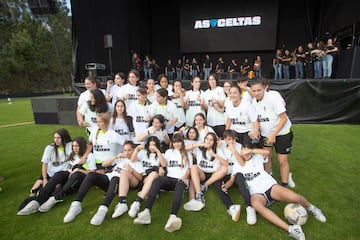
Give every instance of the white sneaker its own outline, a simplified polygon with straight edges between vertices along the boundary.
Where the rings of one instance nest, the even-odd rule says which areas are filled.
[[[308,209],[309,212],[318,220],[322,222],[326,222],[326,218],[323,214],[321,210],[313,205],[311,205]]]
[[[108,207],[104,206],[106,205],[101,205],[98,209],[96,213],[93,217],[90,222],[93,225],[101,225],[105,218],[108,211]]]
[[[288,233],[289,231],[289,236],[297,240],[305,240],[305,236],[300,225],[290,225],[289,228]]]
[[[205,205],[200,201],[193,199],[184,204],[184,206],[183,206],[186,211],[199,211],[203,208],[204,208]]]
[[[29,215],[33,213],[37,212],[40,205],[39,204],[36,200],[33,200],[31,201],[23,208],[19,211],[18,211],[17,215]]]
[[[234,222],[238,222],[239,221],[241,206],[239,205],[232,205],[227,211],[230,216],[231,214],[232,219]]]
[[[292,188],[295,188],[296,185],[294,181],[293,182],[292,173],[293,172],[289,172],[288,179],[288,186]]]
[[[63,220],[65,224],[66,223],[73,221],[77,215],[79,215],[82,211],[82,209],[81,202],[77,201],[73,201],[68,211]]]
[[[247,217],[247,223],[250,225],[254,225],[257,221],[256,212],[254,208],[250,206],[248,206],[246,207]]]
[[[164,228],[167,232],[173,232],[180,229],[182,225],[182,221],[181,218],[180,218],[173,214],[171,214]]]
[[[140,202],[138,201],[134,201],[131,205],[129,211],[128,210],[128,215],[133,218],[135,218],[137,215],[140,209]]]
[[[57,202],[54,196],[52,196],[38,208],[39,211],[45,213],[43,212],[48,212],[56,203]]]
[[[146,209],[144,210],[138,214],[138,217],[134,219],[134,224],[151,224],[151,217],[149,209]]]
[[[112,218],[115,218],[119,217],[124,214],[124,213],[128,211],[128,207],[126,203],[117,203],[116,207],[115,205],[115,210],[113,214],[112,213]]]

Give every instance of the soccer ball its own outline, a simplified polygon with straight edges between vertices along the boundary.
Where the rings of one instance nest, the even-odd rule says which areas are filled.
[[[293,203],[290,203],[286,205],[284,209],[284,215],[288,222],[292,224],[303,225],[305,224],[308,218],[308,214],[307,211],[302,205]]]

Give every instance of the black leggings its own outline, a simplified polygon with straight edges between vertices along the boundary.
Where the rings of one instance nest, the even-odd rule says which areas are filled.
[[[174,196],[172,205],[171,214],[177,214],[180,208],[183,197],[183,194],[186,186],[183,182],[178,179],[165,176],[160,176],[153,181],[148,197],[145,207],[149,209],[151,209],[156,199],[156,198],[160,191],[160,189],[162,189],[166,191],[174,191]]]
[[[61,171],[56,173],[55,174],[55,175],[49,179],[49,180],[45,186],[42,189],[37,199],[38,203],[41,205],[49,198],[54,191],[57,185],[59,184],[64,185],[68,179],[68,177],[70,173],[67,171]]]
[[[229,209],[232,204],[233,206],[233,203],[227,191],[226,194],[222,189],[222,184],[223,182],[227,182],[230,178],[230,173],[223,178],[215,182],[214,183],[214,187],[219,196],[221,200],[228,209]]]
[[[107,191],[110,182],[107,176],[106,175],[94,172],[89,172],[91,173],[88,173],[79,188],[75,201],[79,201],[81,202],[91,187],[95,185],[96,186],[105,191]]]
[[[246,206],[251,206],[251,202],[250,199],[251,197],[247,186],[246,181],[242,173],[237,173],[235,176],[235,182],[237,185],[242,196]]]
[[[84,180],[86,176],[87,175],[81,172],[75,172],[69,177],[65,184],[58,193],[55,194],[55,198],[58,200],[62,200],[64,197],[65,196],[73,193],[78,190],[83,180]]]
[[[111,182],[106,175],[93,172],[90,172],[85,178],[79,189],[76,199],[76,201],[82,201],[85,196],[91,187],[95,185],[96,186],[105,191],[106,191],[106,194],[102,204],[108,207],[111,203],[115,196],[118,191],[119,181],[119,177],[112,177]]]

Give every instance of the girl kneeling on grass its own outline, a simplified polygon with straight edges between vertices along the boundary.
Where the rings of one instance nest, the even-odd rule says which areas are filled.
[[[173,191],[174,196],[171,210],[169,218],[164,228],[167,232],[172,232],[180,229],[182,224],[182,219],[176,216],[180,208],[184,191],[188,185],[190,173],[190,168],[192,161],[192,157],[190,153],[186,151],[182,134],[178,133],[173,135],[172,143],[172,147],[165,152],[166,165],[167,173],[163,174],[153,181],[145,207],[145,210],[139,213],[138,216],[134,221],[135,224],[151,224],[151,217],[150,212],[160,190],[169,191]]]
[[[298,240],[305,240],[305,236],[300,225],[289,225],[268,208],[267,207],[272,204],[274,200],[301,204],[303,206],[311,213],[315,216],[316,219],[322,222],[326,222],[326,218],[319,209],[310,203],[306,198],[283,186],[278,184],[274,178],[264,170],[264,160],[268,155],[270,151],[263,149],[252,149],[243,147],[241,151],[241,157],[233,168],[233,174],[242,173],[244,176],[250,192],[252,205],[255,210],[266,219],[272,223],[288,232],[291,237]]]

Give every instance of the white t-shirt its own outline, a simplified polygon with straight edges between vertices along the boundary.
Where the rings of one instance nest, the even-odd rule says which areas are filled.
[[[211,156],[206,150],[206,157],[203,156],[203,152],[199,149],[201,148],[196,148],[195,153],[198,167],[204,172],[207,173],[213,173],[217,171],[221,166],[221,162],[217,159],[215,157],[215,159],[211,161]],[[221,148],[217,148],[216,153],[216,154],[225,159],[226,158]]]
[[[260,125],[260,131],[262,136],[269,136],[275,129],[280,121],[279,114],[286,112],[284,101],[280,94],[276,94],[273,90],[269,92],[265,92],[262,100],[260,102],[253,98],[253,104],[255,107]],[[292,124],[287,116],[287,121],[281,130],[279,131],[278,136],[288,133],[290,129]]]
[[[180,99],[181,98],[176,98],[171,100],[174,104],[176,106],[176,110],[175,114],[178,118],[178,120],[176,124],[174,125],[177,127],[181,127],[185,122],[185,111],[181,104]]]
[[[80,107],[85,103],[90,100],[90,92],[89,90],[85,90],[85,91],[81,93],[78,99],[78,107]],[[105,91],[104,89],[100,89],[103,93],[105,96]]]
[[[225,116],[226,118],[231,120],[231,122],[230,129],[235,131],[238,133],[245,133],[253,130],[253,122],[257,121],[257,117],[258,117],[256,113],[255,108],[252,104],[246,101],[242,100],[238,106],[234,106],[232,102],[227,104],[226,109]]]
[[[200,112],[204,114],[205,118],[206,116],[206,112],[201,108],[201,104],[200,103],[199,98],[203,98],[203,90],[197,91],[190,90],[186,92],[185,96],[184,98],[186,102],[188,98],[188,103],[187,105],[188,107],[185,114],[186,121],[185,121],[187,126],[192,126],[194,122],[195,115]]]
[[[58,158],[56,158],[55,149],[56,148],[52,145],[48,145],[45,147],[41,161],[42,163],[46,163],[48,164],[47,169],[47,174],[51,177],[56,173],[60,171],[64,171],[67,169],[69,156],[72,151],[72,143],[68,142],[64,148],[57,149]]]
[[[148,157],[148,155],[146,149],[143,149],[139,151],[137,155],[137,161],[141,163],[143,168],[146,170],[154,166],[159,167],[160,165],[160,161],[158,157],[157,158],[157,153],[150,153]]]
[[[102,162],[116,155],[120,152],[121,145],[123,144],[121,136],[114,131],[114,130],[109,128],[105,133],[104,133],[101,129],[97,135],[98,129],[92,131],[89,137],[89,142],[92,143],[93,147],[93,153],[97,163]]]
[[[141,105],[137,100],[130,105],[127,112],[129,114],[127,115],[132,117],[133,124],[135,135],[136,136],[132,139],[134,143],[138,144],[141,143],[136,140],[136,137],[146,131],[149,126],[149,122],[145,120],[147,116],[151,115],[150,114],[149,105],[145,104],[146,105]]]
[[[238,162],[235,155],[229,150],[225,141],[222,141],[222,143],[221,147],[223,151],[225,158],[228,162],[228,173],[226,174],[231,174],[233,172],[233,168],[234,164]],[[236,151],[240,153],[241,149],[242,149],[242,145],[240,143],[236,142],[234,142]]]
[[[125,104],[127,108],[131,105],[132,102],[137,101],[136,94],[137,89],[138,91],[139,86],[134,86],[128,83],[121,87],[119,96],[122,100],[126,95],[127,97],[126,101],[125,99]]]
[[[121,168],[122,169],[124,168],[124,164],[127,163],[137,172],[141,174],[145,173],[144,172],[144,168],[143,168],[141,163],[137,161],[133,162],[127,158],[119,158],[112,162],[114,167],[113,167],[111,172],[107,173],[106,174],[106,175],[110,181],[113,177],[120,177]]]
[[[157,101],[153,103],[149,106],[150,115],[152,116],[152,117],[158,114],[160,114],[164,116],[165,118],[165,128],[167,133],[171,134],[175,131],[174,130],[175,125],[171,125],[168,123],[170,119],[171,120],[177,118],[178,120],[178,116],[176,114],[177,109],[174,103],[170,101],[167,101],[166,105],[160,105]]]
[[[81,106],[79,110],[79,111],[84,117],[84,121],[90,124],[90,126],[86,128],[90,133],[95,129],[97,128],[97,112],[93,111],[91,111],[88,103],[87,102]],[[108,107],[108,112],[112,113],[113,111],[113,106],[109,103],[107,103]]]
[[[113,118],[111,118],[109,128],[113,129],[114,131],[120,135],[122,144],[120,151],[121,153],[123,150],[123,145],[125,141],[131,140],[131,138],[129,128],[124,118],[116,118],[115,123],[114,125],[113,122]]]
[[[95,159],[92,153],[89,153],[85,162],[83,165],[83,167],[87,170],[96,170],[96,166]],[[70,159],[69,163],[68,168],[67,170],[71,172],[72,168],[73,167],[77,164],[78,164],[81,158],[81,156],[77,155],[74,155],[74,160],[71,161]]]
[[[192,158],[191,154],[187,151],[188,161],[184,166],[182,162],[182,157],[180,151],[171,148],[171,149],[166,150],[164,156],[166,160],[167,174],[168,177],[176,178],[178,179],[185,175],[187,171],[191,166],[193,161]]]
[[[212,105],[211,107],[212,98],[217,99],[215,100],[225,101],[226,97],[225,93],[222,87],[218,86],[214,89],[207,89],[203,95],[206,103],[208,105],[207,116],[207,124],[211,126],[216,126],[225,124],[224,112],[220,112],[216,110]]]
[[[112,85],[109,90],[109,95],[111,96],[112,100],[112,106],[115,106],[115,102],[119,99],[120,99],[121,87],[115,84],[116,85]]]
[[[263,193],[267,191],[270,187],[277,183],[275,179],[264,170],[264,159],[263,155],[258,154],[254,154],[250,160],[246,161],[244,167],[237,163],[233,165],[233,175],[239,172],[243,174],[244,176],[251,195],[258,193]]]

